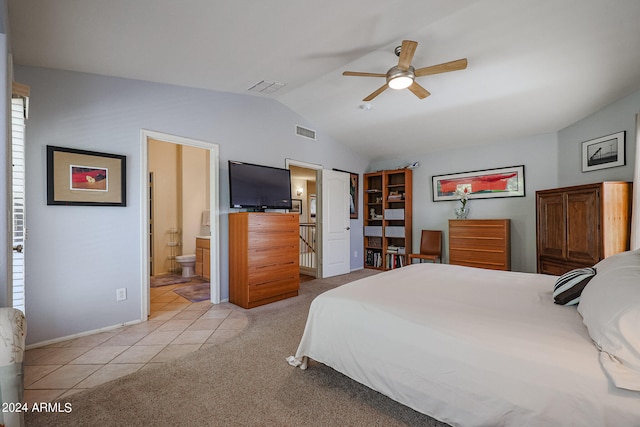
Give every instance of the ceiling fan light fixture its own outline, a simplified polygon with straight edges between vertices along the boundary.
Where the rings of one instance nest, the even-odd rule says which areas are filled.
[[[415,69],[411,66],[406,70],[402,70],[398,67],[394,65],[387,73],[387,83],[390,88],[398,90],[407,88],[413,84],[415,77]]]
[[[413,79],[409,77],[403,76],[405,77],[401,76],[393,79],[388,82],[388,85],[390,88],[398,90],[407,88],[408,87],[413,83]]]

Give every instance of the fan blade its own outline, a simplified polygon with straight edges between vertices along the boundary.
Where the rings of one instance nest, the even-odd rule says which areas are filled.
[[[344,76],[354,76],[373,77],[386,77],[386,74],[375,73],[361,72],[345,71],[341,74]]]
[[[410,65],[416,50],[418,42],[408,40],[404,40],[402,43],[398,64],[398,68],[404,71],[406,71]]]
[[[370,95],[363,99],[363,101],[370,101],[380,94],[389,87],[388,86],[386,83],[385,85],[381,87],[374,92],[370,94]]]
[[[414,80],[414,83],[410,86],[408,88],[411,92],[415,94],[418,98],[423,99],[430,95],[430,92],[416,82]]]
[[[418,77],[448,72],[465,69],[467,66],[467,58],[457,60],[437,65],[422,68],[415,70],[415,76]]]

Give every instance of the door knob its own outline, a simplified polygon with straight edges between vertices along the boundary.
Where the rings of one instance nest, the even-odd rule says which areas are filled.
[[[350,230],[350,227],[348,226],[347,225],[346,230]]]
[[[19,253],[22,253],[23,251],[23,245],[16,245],[18,246],[13,246],[13,250]]]

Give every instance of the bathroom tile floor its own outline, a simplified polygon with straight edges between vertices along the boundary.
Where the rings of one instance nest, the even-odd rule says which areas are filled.
[[[151,288],[151,314],[148,321],[27,350],[25,354],[24,379],[25,390],[24,399],[27,404],[51,401],[72,394],[137,371],[225,341],[239,333],[248,325],[248,319],[244,309],[229,303],[213,305],[208,301],[194,303],[174,293],[172,289],[203,281],[197,277],[188,283]]]

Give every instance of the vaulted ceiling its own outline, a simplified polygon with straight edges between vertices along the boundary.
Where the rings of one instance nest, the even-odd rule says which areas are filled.
[[[294,0],[215,0],[88,0],[8,0],[11,42],[14,63],[152,81],[276,99],[307,119],[320,134],[325,133],[370,158],[410,154],[424,154],[430,151],[507,141],[531,135],[554,132],[640,88],[640,0],[326,0],[317,2]],[[408,90],[387,90],[367,104],[361,100],[384,84],[384,78],[342,76],[344,70],[384,73],[399,60],[393,51],[405,38],[419,42],[412,64],[418,68],[467,57],[469,66],[465,70],[416,78],[432,94],[421,101]],[[285,84],[274,93],[247,91],[262,80]]]

